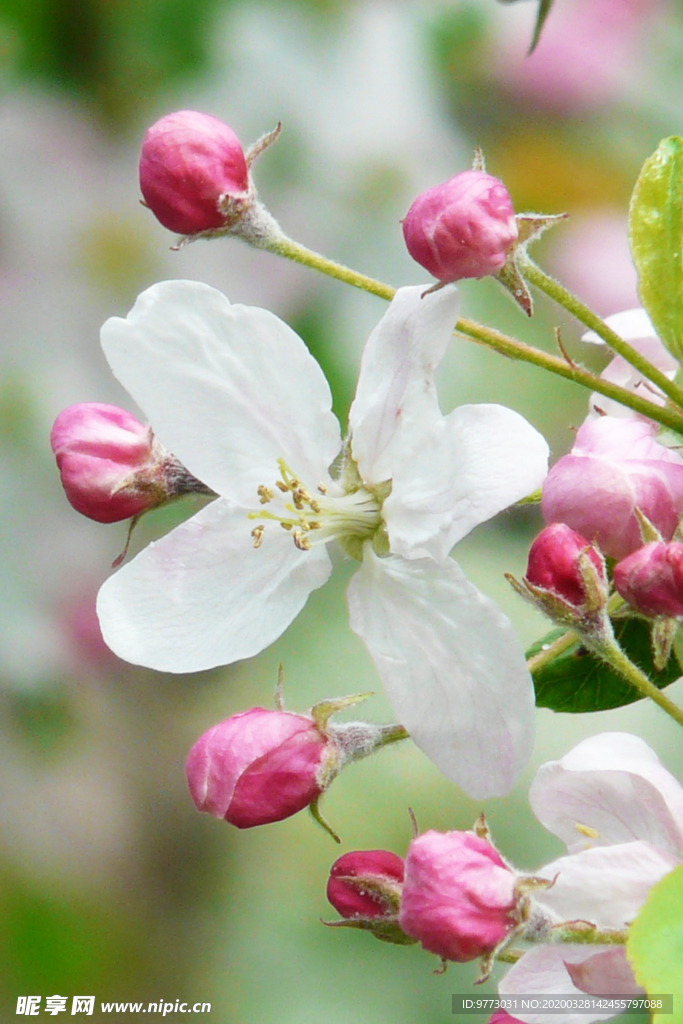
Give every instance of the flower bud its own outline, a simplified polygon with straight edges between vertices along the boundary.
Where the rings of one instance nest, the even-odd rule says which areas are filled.
[[[517,924],[516,915],[520,899],[516,890],[516,876],[504,863],[492,845],[472,832],[446,832],[427,831],[411,842],[405,862],[405,877],[401,900],[399,923],[406,934],[419,940],[424,948],[447,960],[465,962],[490,953],[507,938]]]
[[[140,187],[146,204],[163,226],[176,233],[188,236],[223,228],[227,220],[226,198],[248,203],[251,191],[247,163],[239,140],[228,125],[209,115],[191,110],[182,110],[163,117],[148,129],[143,140],[139,168]]]
[[[616,590],[629,604],[644,615],[650,617],[664,616],[673,618],[683,616],[683,544],[675,542],[670,543],[652,542],[640,548],[618,563],[614,570],[614,582]]]
[[[487,1024],[524,1024],[518,1018],[514,1018],[505,1010],[501,1009],[496,1011],[488,1020]]]
[[[478,278],[498,272],[505,264],[508,252],[517,240],[518,231],[510,196],[501,181],[479,170],[468,170],[420,194],[412,204],[402,224],[406,245],[412,258],[442,282],[450,282],[464,278]]]
[[[58,415],[51,432],[51,445],[56,458],[66,496],[73,507],[83,515],[102,523],[111,523],[136,516],[159,502],[153,481],[159,466],[159,450],[149,429],[124,410],[114,406],[94,403],[83,403],[68,407]]]
[[[579,607],[586,604],[588,597],[581,557],[584,553],[593,565],[605,590],[607,586],[604,564],[600,555],[585,538],[562,523],[555,523],[542,530],[532,544],[529,553],[526,582],[561,597],[570,604]]]
[[[179,495],[189,493],[214,494],[189,473],[154,437],[152,431],[123,409],[105,404],[81,403],[64,409],[56,419],[51,432],[51,445],[56,458],[66,496],[73,507],[83,515],[102,523],[111,523],[134,517]]]
[[[256,707],[224,720],[203,734],[191,749],[186,764],[186,774],[191,795],[198,809],[224,819],[241,829],[285,819],[312,803],[322,792],[330,776],[330,764],[336,757],[335,745],[318,729],[311,717],[284,711],[272,711]]]
[[[398,855],[386,850],[351,851],[338,859],[331,867],[327,888],[327,899],[343,918],[366,918],[396,916],[404,873],[404,862]]]
[[[541,509],[547,523],[563,522],[598,545],[604,554],[619,560],[642,546],[642,536],[636,513],[638,508],[667,541],[671,539],[683,512],[683,461],[678,454],[654,440],[654,424],[641,420],[604,416],[585,421],[578,433],[572,451],[553,466],[544,482]]]

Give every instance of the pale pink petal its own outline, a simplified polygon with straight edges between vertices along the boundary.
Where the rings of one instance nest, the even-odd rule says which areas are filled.
[[[332,568],[323,544],[304,552],[296,548],[290,534],[274,526],[266,529],[261,548],[254,549],[250,534],[252,523],[245,511],[220,498],[146,549],[114,575],[101,588],[98,599],[98,613],[105,641],[116,654],[132,663],[173,673],[192,672],[230,663],[257,654],[280,636],[304,605],[310,592],[324,584]]]
[[[635,839],[644,839],[663,852],[683,856],[683,788],[661,763],[655,754],[641,738],[625,733],[606,733],[585,739],[560,760],[541,765],[531,786],[529,797],[532,809],[543,825],[564,841],[571,853],[588,847],[622,843]]]
[[[602,928],[622,929],[635,918],[643,904],[651,887],[677,866],[677,859],[673,854],[660,851],[647,842],[636,841],[588,849],[558,859],[545,866],[536,874],[555,881],[549,889],[535,892],[534,901],[557,916],[557,920],[586,920]]]
[[[366,484],[375,485],[392,478],[401,464],[406,444],[413,446],[418,436],[429,436],[433,425],[442,418],[434,383],[434,372],[444,354],[457,320],[459,301],[455,286],[448,286],[434,293],[425,294],[425,286],[399,288],[389,308],[371,334],[364,349],[356,394],[349,417],[353,457]]]
[[[625,341],[632,343],[642,339],[648,339],[656,337],[656,332],[646,311],[641,306],[609,315],[604,319],[607,326]],[[582,337],[582,341],[604,346],[604,341],[593,331],[587,331]]]
[[[282,458],[310,489],[327,476],[328,467],[340,450],[340,429],[331,409],[331,397],[326,378],[300,338],[284,323],[267,310],[230,304],[222,293],[200,282],[168,281],[157,284],[142,293],[126,319],[110,318],[102,328],[102,345],[114,373],[144,411],[160,440],[193,474],[217,492],[245,505],[254,500],[259,483],[271,486],[279,474],[277,459]]]
[[[578,964],[567,964],[567,971],[572,981],[581,991],[598,996],[608,993],[612,995],[633,996],[644,994],[644,990],[638,985],[626,957],[623,947],[615,947],[596,954]]]
[[[417,432],[412,446],[405,448],[403,460],[394,468],[392,490],[383,507],[392,552],[411,558],[428,555],[439,560],[446,558],[452,547],[475,527],[540,487],[547,473],[548,447],[543,437],[518,413],[494,404],[461,406],[446,417],[434,422],[429,435]]]
[[[546,996],[569,996],[578,997],[587,994],[575,985],[570,976],[568,968],[583,964],[604,953],[611,952],[612,956],[605,966],[606,977],[614,977],[615,968],[613,946],[558,944],[536,946],[527,952],[507,973],[499,982],[498,991],[501,996],[522,996],[542,998]],[[589,1011],[573,1012],[566,1010],[556,1013],[551,1013],[516,1008],[513,1015],[524,1024],[590,1024],[595,1021],[607,1020],[617,1015],[618,1011],[595,1012]],[[624,958],[623,946],[619,948]]]
[[[378,558],[367,543],[362,564],[348,590],[351,627],[366,643],[397,716],[415,742],[447,777],[476,799],[505,794],[511,789],[531,754],[534,733],[533,692],[523,653],[509,621],[499,608],[466,580],[461,570],[452,560],[439,564],[430,559],[407,561],[396,557]]]

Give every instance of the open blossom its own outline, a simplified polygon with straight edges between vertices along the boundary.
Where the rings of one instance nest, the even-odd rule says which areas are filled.
[[[541,509],[547,523],[563,522],[592,542],[596,543],[607,556],[621,559],[642,545],[641,533],[635,510],[639,509],[660,532],[665,540],[671,540],[683,510],[683,460],[679,454],[657,442],[654,436],[655,424],[645,419],[621,419],[610,415],[586,420],[578,432],[572,450],[552,467],[543,486]]]
[[[541,765],[530,791],[530,803],[538,819],[567,845],[568,854],[543,867],[537,874],[556,881],[533,897],[541,909],[559,921],[584,920],[604,929],[624,929],[637,915],[651,887],[683,860],[683,789],[642,739],[626,733],[606,733],[581,742],[561,760]],[[498,987],[502,996],[528,993],[579,996],[583,994],[624,995],[640,993],[622,946],[551,943],[532,948],[504,977]],[[564,1012],[559,1016],[516,1010],[524,1024],[585,1024],[610,1017],[615,1013],[592,1014]]]
[[[666,348],[658,337],[650,320],[644,309],[636,307],[606,317],[605,322],[622,340],[626,341],[669,379],[673,380],[678,369],[678,361]],[[659,406],[664,406],[666,399],[656,386],[643,377],[642,373],[625,360],[622,356],[616,355],[602,372],[600,376],[607,381],[620,386]],[[590,415],[594,417],[605,414],[627,418],[644,418],[619,402],[594,392],[589,399]],[[603,340],[592,330],[583,335],[582,341],[604,346]]]
[[[325,376],[299,337],[274,315],[262,309],[231,305],[222,293],[197,282],[170,281],[143,292],[127,319],[112,318],[103,326],[102,343],[113,370],[148,415],[156,433],[220,497],[123,567],[101,589],[98,608],[106,642],[124,659],[164,671],[196,671],[254,656],[278,638],[333,569],[325,546],[333,539],[361,563],[347,593],[352,628],[367,644],[401,724],[444,773],[478,798],[508,791],[529,755],[533,729],[533,692],[524,657],[507,618],[467,580],[448,552],[472,528],[536,488],[546,473],[547,445],[520,415],[496,405],[464,406],[442,416],[432,376],[449,342],[457,314],[457,294],[452,287],[422,298],[424,287],[401,288],[365,347],[341,476],[332,480],[329,469],[343,446]]]

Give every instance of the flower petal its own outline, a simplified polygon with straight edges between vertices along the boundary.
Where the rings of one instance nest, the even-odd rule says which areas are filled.
[[[110,318],[101,329],[102,346],[115,374],[145,412],[160,440],[193,474],[216,491],[246,505],[256,498],[258,484],[271,485],[278,475],[277,458],[284,458],[294,473],[312,487],[327,476],[328,467],[340,450],[339,426],[331,410],[331,394],[322,371],[300,338],[283,322],[267,310],[230,304],[222,293],[200,282],[168,281],[155,285],[140,295],[127,318]]]
[[[369,337],[363,352],[356,394],[349,417],[353,456],[366,485],[373,486],[392,478],[403,457],[403,444],[412,445],[417,437],[427,435],[434,423],[442,418],[435,389],[433,375],[444,354],[457,320],[459,301],[456,289],[452,285],[426,295],[424,285],[398,289],[387,311]]]
[[[192,672],[230,663],[256,654],[278,638],[303,607],[310,592],[321,586],[330,575],[331,565],[323,544],[304,552],[296,548],[289,533],[276,528],[266,529],[261,548],[253,549],[246,511],[220,498],[146,549],[103,584],[98,597],[98,612],[105,641],[116,654],[132,663],[174,673]]]
[[[616,969],[614,947],[565,944],[539,945],[531,949],[509,970],[499,983],[498,990],[501,997],[516,996],[536,997],[553,996],[579,997],[587,993],[575,985],[566,966],[586,964],[596,958],[591,974],[594,982],[598,981],[596,974],[601,965],[605,973],[605,984],[614,977]],[[616,1016],[619,1011],[594,1012],[583,1009],[576,1012],[564,1009],[556,1014],[536,1010],[515,1008],[514,1017],[526,1024],[589,1024]],[[613,954],[606,961],[596,960],[605,953]],[[618,948],[625,962],[626,956],[622,946]],[[601,994],[609,994],[611,990],[607,986]],[[625,972],[622,968],[620,975],[622,985]],[[634,986],[634,994],[642,991]]]
[[[540,487],[547,473],[548,447],[544,438],[522,416],[507,408],[494,404],[462,406],[433,424],[428,438],[421,434],[415,437],[413,447],[405,450],[403,460],[394,468],[392,491],[383,508],[392,552],[410,558],[428,555],[439,560],[446,558],[452,547],[475,527]]]
[[[662,851],[681,856],[683,852],[683,788],[661,763],[655,754],[641,738],[625,733],[605,733],[583,740],[559,761],[546,763],[540,767],[530,789],[529,799],[534,812],[544,826],[564,841],[571,853],[592,846],[627,842],[633,839],[646,840]]]
[[[646,899],[649,889],[677,866],[677,859],[672,853],[664,853],[647,842],[636,841],[608,846],[597,847],[560,858],[543,867],[537,874],[556,881],[551,888],[537,892],[534,896],[534,902],[556,914],[559,920],[587,920],[602,928],[624,928],[638,913]]]
[[[641,306],[606,316],[605,322],[609,328],[625,341],[630,343],[643,339],[656,338],[656,333],[648,314]],[[599,345],[605,345],[604,341],[593,331],[588,331],[582,335],[582,341]]]
[[[368,647],[398,718],[416,743],[447,777],[477,799],[508,793],[531,754],[534,730],[533,691],[524,656],[509,621],[499,608],[466,580],[462,571],[452,560],[440,565],[430,559],[408,561],[395,557],[379,558],[366,543],[363,562],[347,591],[351,626]]]

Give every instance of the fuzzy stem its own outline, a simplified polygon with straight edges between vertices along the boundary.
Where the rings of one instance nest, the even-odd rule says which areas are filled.
[[[606,640],[594,645],[587,643],[590,649],[609,664],[645,697],[650,699],[654,702],[672,718],[683,727],[683,710],[675,704],[651,682],[649,678],[631,661],[614,640]]]
[[[568,630],[545,648],[527,660],[527,667],[531,675],[540,669],[570,648],[573,644],[581,642],[581,638],[575,630]],[[610,617],[622,607],[625,603],[619,594],[615,593],[608,599],[607,610]]]
[[[568,921],[554,927],[551,933],[551,941],[565,943],[593,945],[625,945],[628,939],[628,929],[608,929],[602,930],[588,926],[583,922]],[[543,942],[548,940],[548,936],[544,936]]]
[[[392,287],[353,270],[343,265],[328,259],[288,237],[283,233],[279,232],[263,241],[261,247],[277,255],[285,257],[372,294],[389,301],[393,298],[396,290]]]
[[[543,292],[601,338],[614,352],[621,356],[660,389],[677,407],[683,407],[683,390],[670,380],[635,349],[612,330],[607,325],[602,319],[557,281],[546,273],[527,257],[520,268],[526,280]]]

